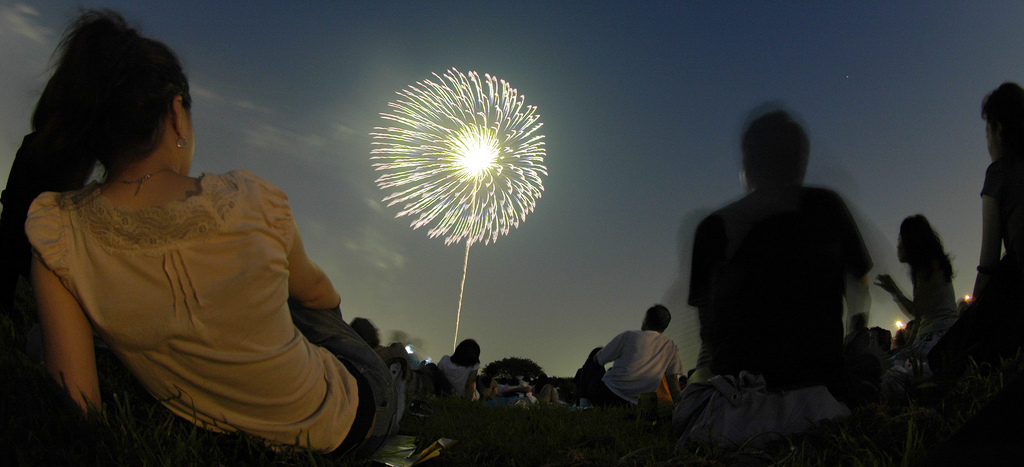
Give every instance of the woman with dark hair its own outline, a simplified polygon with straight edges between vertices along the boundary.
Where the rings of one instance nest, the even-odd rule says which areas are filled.
[[[1024,230],[1024,90],[1017,83],[1005,82],[983,99],[981,115],[986,122],[987,149],[992,162],[988,165],[982,190],[982,237],[979,261],[973,293],[974,299],[957,323],[937,346],[929,358],[934,370],[947,378],[954,378],[963,372],[971,358],[979,362],[997,362],[999,358],[1013,356],[1024,343]]]
[[[437,365],[452,387],[457,395],[474,400],[480,400],[480,395],[476,388],[477,373],[479,369],[479,363],[480,347],[474,339],[467,339],[459,343],[452,354],[443,356]]]
[[[982,242],[977,277],[974,289],[974,297],[982,297],[987,293],[986,289],[993,277],[997,272],[1014,282],[1013,286],[1019,285],[1024,258],[1024,89],[1015,83],[1006,82],[984,98],[981,114],[986,122],[987,148],[992,161],[987,170],[982,192]],[[1006,254],[999,257],[1004,247]]]
[[[32,204],[24,227],[33,250],[31,276],[38,304],[46,368],[85,413],[102,407],[92,336],[98,335],[154,398],[178,416],[214,431],[243,431],[277,444],[290,444],[321,451],[370,453],[396,428],[400,415],[390,371],[341,317],[340,298],[327,276],[307,257],[284,192],[246,171],[189,176],[195,146],[188,82],[174,53],[164,44],[142,36],[116,13],[105,11],[84,12],[69,28],[59,46],[59,62],[39,101],[33,119],[34,135],[24,156],[31,174],[47,173],[64,184],[61,192],[43,192]],[[106,169],[104,179],[82,186],[85,175],[97,161]]]
[[[948,255],[944,249],[940,239],[924,216],[916,215],[905,218],[901,224],[897,247],[897,255],[900,262],[909,265],[911,282],[913,286],[913,299],[908,299],[889,274],[878,275],[875,284],[891,294],[901,310],[914,324],[913,330],[907,338],[902,350],[894,360],[900,362],[925,361],[930,350],[958,318],[955,295],[952,283],[952,266]]]

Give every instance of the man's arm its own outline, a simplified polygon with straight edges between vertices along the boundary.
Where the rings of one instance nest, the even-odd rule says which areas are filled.
[[[723,221],[717,216],[710,216],[701,222],[695,233],[694,238],[690,278],[690,286],[688,304],[698,309],[699,333],[701,341],[697,367],[706,369],[710,367],[712,353],[711,324],[711,285],[713,272],[718,265],[724,262],[727,243]],[[701,371],[701,375],[711,373],[709,371]]]
[[[621,357],[621,341],[624,333],[621,333],[615,337],[596,354],[595,354],[594,359],[599,365],[603,366]]]
[[[865,274],[858,278],[851,276],[847,276],[845,296],[847,308],[847,314],[846,333],[852,328],[851,321],[853,316],[862,313],[865,315],[865,322],[867,322],[868,314],[870,311],[870,304],[871,300],[868,276]]]
[[[673,402],[679,402],[681,393],[681,388],[679,383],[680,375],[678,374],[671,375],[666,375],[668,386]]]
[[[671,346],[673,353],[672,360],[665,375],[668,384],[668,388],[674,402],[678,402],[680,400],[681,388],[679,383],[680,375],[682,374],[683,370],[682,364],[678,349],[674,344]]]
[[[844,294],[847,308],[847,317],[846,328],[850,330],[850,322],[853,316],[862,313],[868,318],[871,304],[869,271],[873,268],[873,263],[865,245],[856,222],[845,203],[838,194],[832,193],[838,213],[838,219],[843,251],[842,261],[846,276],[845,290]]]
[[[464,393],[467,398],[473,400],[475,393],[479,397],[476,388],[476,383],[478,374],[477,370],[473,370],[467,378],[466,384],[464,388]]]

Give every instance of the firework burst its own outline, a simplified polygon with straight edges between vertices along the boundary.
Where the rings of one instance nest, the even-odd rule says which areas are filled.
[[[375,180],[378,187],[388,193],[383,200],[388,206],[402,205],[396,217],[413,216],[412,229],[428,226],[428,235],[432,238],[443,236],[447,245],[465,240],[467,246],[479,242],[490,243],[519,225],[534,208],[543,191],[542,177],[547,176],[543,135],[538,134],[541,125],[535,106],[525,105],[525,99],[505,81],[487,74],[481,79],[477,72],[462,73],[453,67],[443,74],[417,83],[397,92],[399,99],[388,103],[389,110],[380,116],[391,126],[374,128],[371,156],[374,168],[382,174]]]

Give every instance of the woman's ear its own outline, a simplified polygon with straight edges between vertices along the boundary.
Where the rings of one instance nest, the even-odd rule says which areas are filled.
[[[171,111],[169,116],[177,137],[181,138],[182,137],[187,138],[190,136],[188,130],[187,130],[190,125],[190,117],[187,110],[184,108],[182,95],[178,95],[173,99],[171,106]]]

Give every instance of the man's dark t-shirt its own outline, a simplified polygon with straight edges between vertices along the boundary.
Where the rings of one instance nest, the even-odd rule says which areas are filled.
[[[861,277],[871,268],[871,262],[857,228],[845,205],[838,195],[828,189],[796,187],[757,191],[705,218],[697,229],[694,245],[689,303],[701,309],[701,336],[711,352],[711,371],[716,374],[737,374],[742,370],[763,374],[769,388],[778,389],[818,384],[837,385],[842,376],[843,304],[846,276]]]

